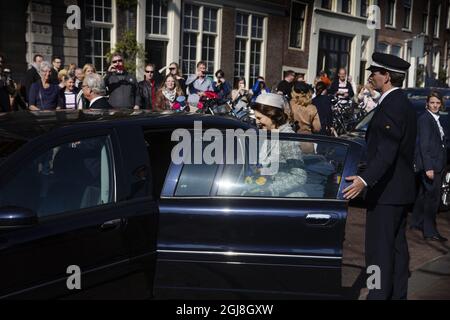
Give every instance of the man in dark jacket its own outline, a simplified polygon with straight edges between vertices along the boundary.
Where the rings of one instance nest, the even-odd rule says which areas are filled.
[[[112,54],[111,65],[109,66],[107,74],[104,79],[107,91],[107,95],[109,95],[109,104],[115,108],[139,109],[139,107],[136,103],[137,87],[137,81],[134,75],[130,74],[125,70],[123,56],[118,53]]]
[[[26,102],[28,102],[29,94],[30,89],[32,84],[36,82],[41,81],[41,78],[39,73],[40,65],[43,60],[43,56],[39,54],[36,54],[33,58],[33,62],[30,67],[27,71],[24,79],[22,88],[24,89],[24,93],[23,91],[22,94],[24,97]]]
[[[161,84],[161,77],[157,76],[156,65],[150,63],[145,66],[144,71],[144,80],[138,83],[138,87],[136,100],[136,104],[142,109],[147,109],[154,110],[155,104],[156,94]]]
[[[352,181],[351,185],[344,189],[344,197],[349,200],[355,197],[367,186],[366,200],[367,204],[366,229],[366,266],[369,273],[378,272],[379,283],[370,283],[368,299],[406,299],[409,273],[409,255],[405,232],[408,209],[415,199],[414,153],[417,127],[416,114],[401,87],[410,64],[402,59],[393,55],[378,53],[374,53],[372,57],[373,62],[369,69],[371,73],[370,80],[374,85],[375,89],[381,91],[382,95],[366,134],[367,150],[367,169],[359,176],[346,177],[346,181]]]
[[[444,105],[442,97],[439,92],[432,91],[427,99],[427,111],[420,116],[418,122],[418,133],[415,157],[416,170],[420,172],[420,190],[414,206],[411,222],[411,228],[422,230],[425,240],[446,242],[448,240],[440,235],[436,227],[436,215],[438,211],[440,202],[440,193],[443,173],[447,163],[447,158],[446,139],[444,131],[439,119],[440,118],[439,111]]]
[[[354,92],[351,84],[347,79],[347,73],[345,69],[346,68],[340,68],[338,74],[338,78],[334,80],[331,84],[329,89],[329,93],[336,96],[336,97],[340,99],[350,100],[354,97]]]
[[[61,70],[62,62],[61,58],[58,56],[53,56],[51,61],[52,65],[51,73],[50,78],[50,83],[53,84],[59,85],[60,82],[58,76],[59,71]]]
[[[84,79],[82,86],[83,94],[89,102],[89,109],[110,109],[111,107],[105,95],[106,92],[104,82],[100,75],[92,73],[93,74],[87,74]]]
[[[285,74],[284,80],[283,80],[278,83],[276,91],[280,92],[290,100],[291,98],[291,93],[294,83],[295,76],[295,72],[291,70],[287,70]]]

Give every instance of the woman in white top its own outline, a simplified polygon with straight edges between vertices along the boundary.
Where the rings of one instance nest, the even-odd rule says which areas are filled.
[[[358,95],[358,101],[363,107],[368,112],[375,108],[381,95],[378,91],[375,90],[372,84],[373,83],[367,82],[361,90]]]

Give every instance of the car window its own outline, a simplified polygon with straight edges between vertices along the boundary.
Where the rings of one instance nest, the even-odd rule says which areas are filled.
[[[18,172],[14,177],[0,187],[0,206],[18,206],[34,210],[40,217],[96,206],[112,202],[114,193],[113,176],[112,151],[110,138],[105,136],[79,140],[59,145],[50,149],[33,159],[22,168]]]
[[[369,124],[374,114],[375,110],[370,110],[372,111],[368,113],[355,127],[355,130],[360,131],[367,131],[368,127]]]
[[[209,196],[214,180],[218,165],[196,164],[184,164],[175,192],[175,196]]]
[[[338,192],[347,153],[347,146],[338,143],[320,142],[315,143],[307,142],[281,140],[279,144],[279,159],[268,165],[261,156],[255,165],[250,163],[253,161],[248,161],[244,164],[226,164],[222,175],[218,180],[218,196],[259,197],[306,198],[337,199]],[[272,167],[269,173],[263,170]]]

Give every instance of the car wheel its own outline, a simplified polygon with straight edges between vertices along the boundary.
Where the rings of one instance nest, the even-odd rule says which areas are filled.
[[[445,173],[442,180],[441,191],[440,211],[449,211],[450,209],[450,169],[448,168],[445,172]]]

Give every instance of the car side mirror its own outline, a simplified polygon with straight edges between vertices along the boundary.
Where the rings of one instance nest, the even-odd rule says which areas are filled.
[[[13,206],[6,206],[4,207],[0,207],[0,228],[15,228],[28,227],[37,224],[38,221],[36,213],[33,210],[25,208]]]

